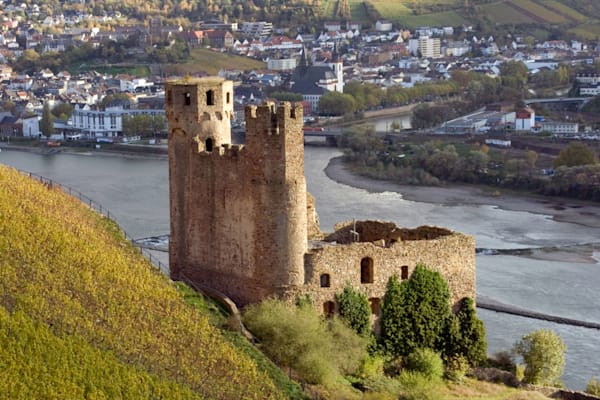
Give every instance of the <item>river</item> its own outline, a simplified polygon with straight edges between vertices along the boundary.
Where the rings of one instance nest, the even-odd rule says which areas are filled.
[[[309,191],[315,196],[322,229],[331,230],[335,222],[354,219],[376,219],[393,221],[402,227],[414,227],[425,224],[442,226],[476,236],[477,248],[514,249],[554,246],[560,247],[592,243],[600,241],[600,229],[553,220],[546,215],[503,210],[493,206],[447,205],[416,202],[404,199],[401,194],[393,192],[375,193],[334,182],[325,175],[324,169],[337,150],[329,148],[307,147],[305,154],[305,169]],[[168,190],[168,164],[165,158],[136,158],[89,153],[80,155],[66,154],[42,155],[3,149],[0,153],[0,162],[48,177],[82,192],[108,209],[131,237],[138,238],[165,234],[169,231]],[[556,260],[539,260],[522,256],[479,254],[477,258],[477,294],[508,304],[563,317],[600,323],[600,298],[595,292],[600,285],[600,263],[582,262],[581,257],[568,257],[573,248]],[[536,329],[549,328],[560,334],[568,347],[564,381],[568,388],[583,389],[591,376],[600,376],[600,357],[595,356],[600,349],[600,331],[518,317],[479,309],[478,314],[486,326],[489,354],[509,349],[520,337]],[[592,253],[598,260],[600,253]]]

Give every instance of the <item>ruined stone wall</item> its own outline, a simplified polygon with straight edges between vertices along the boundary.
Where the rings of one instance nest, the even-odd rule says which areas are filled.
[[[358,242],[347,244],[320,242],[314,243],[306,258],[306,284],[302,294],[309,293],[320,312],[326,302],[335,301],[335,294],[341,293],[348,284],[362,292],[370,299],[372,306],[377,307],[375,303],[382,303],[388,279],[393,275],[406,279],[411,275],[418,263],[423,263],[428,267],[439,272],[447,281],[451,294],[451,301],[454,307],[462,297],[475,298],[475,249],[473,237],[457,233],[453,233],[429,240],[410,240],[397,242],[388,247],[382,243],[376,244],[372,242]],[[372,283],[361,283],[361,262],[364,258],[372,260]],[[322,287],[323,282],[321,276],[328,273],[329,287]]]
[[[169,158],[171,235],[169,249],[171,276],[218,290],[242,306],[275,294],[292,299],[301,294],[310,294],[318,308],[327,303],[328,308],[347,284],[365,292],[375,309],[383,296],[388,279],[395,274],[406,280],[419,262],[441,272],[448,282],[454,304],[464,296],[475,297],[475,259],[473,238],[436,227],[422,227],[415,230],[399,229],[394,224],[372,221],[341,224],[335,233],[324,238],[319,229],[314,200],[306,191],[301,106],[265,104],[246,108],[246,145],[231,145],[230,119],[233,115],[233,84],[220,78],[200,78],[168,82],[166,86],[166,104],[169,127]],[[313,239],[310,251],[307,246],[307,238]]]
[[[179,103],[168,112],[170,133],[169,156],[171,188],[171,230],[170,261],[173,279],[183,279],[209,286],[226,294],[239,304],[244,305],[296,287],[304,283],[304,254],[306,250],[307,224],[306,187],[303,164],[302,115],[301,107],[293,107],[288,104],[276,108],[272,105],[246,108],[247,142],[246,146],[230,144],[229,126],[218,125],[219,117],[226,115],[226,104],[219,104],[219,96],[212,94],[212,102],[221,107],[220,111],[211,110],[207,105],[192,100],[190,110]],[[201,100],[210,89],[214,93],[225,93],[219,86],[221,81],[194,80],[190,82],[167,84],[167,95],[186,102],[185,93],[199,93]],[[216,123],[208,125],[203,123],[207,119]],[[188,113],[197,115],[191,119]]]

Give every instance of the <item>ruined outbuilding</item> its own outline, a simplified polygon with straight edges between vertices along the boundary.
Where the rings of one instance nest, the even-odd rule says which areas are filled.
[[[233,116],[233,83],[219,78],[195,78],[167,82],[166,88],[166,108],[169,125],[169,159],[171,232],[169,250],[171,277],[220,291],[242,306],[273,295],[289,299],[308,294],[324,313],[336,312],[335,295],[351,284],[369,297],[374,314],[378,313],[388,279],[392,274],[406,280],[419,262],[441,272],[448,283],[454,304],[463,297],[475,297],[475,253],[473,237],[435,227],[402,229],[389,222],[357,221],[338,224],[332,234],[320,233],[313,197],[307,193],[304,172],[303,119],[301,106],[287,103],[245,107],[246,144],[232,145],[230,123]]]

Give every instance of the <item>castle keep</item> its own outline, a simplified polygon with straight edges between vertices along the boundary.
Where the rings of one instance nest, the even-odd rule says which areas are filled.
[[[166,88],[166,112],[169,125],[169,160],[171,232],[169,250],[171,277],[221,291],[241,305],[257,302],[271,295],[292,299],[305,294],[310,295],[316,305],[326,313],[335,312],[334,296],[349,284],[366,293],[376,314],[389,277],[394,274],[403,279],[408,278],[417,263],[421,262],[441,272],[448,282],[454,303],[466,296],[475,298],[475,259],[473,238],[439,228],[423,227],[411,230],[397,228],[394,224],[372,221],[338,224],[334,233],[327,235],[320,232],[313,200],[306,190],[304,171],[303,119],[301,106],[287,103],[277,106],[273,104],[245,107],[246,141],[244,145],[231,144],[230,120],[233,116],[233,83],[219,78],[194,78],[167,82]]]

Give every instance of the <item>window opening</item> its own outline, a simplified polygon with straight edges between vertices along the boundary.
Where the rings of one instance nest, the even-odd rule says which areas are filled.
[[[226,94],[226,103],[229,104],[230,102],[230,94],[228,91]]]
[[[335,303],[332,301],[328,301],[324,303],[323,304],[323,314],[328,318],[333,316],[335,311]]]
[[[185,105],[191,105],[191,94],[190,92],[186,92],[184,96],[185,101]]]
[[[360,266],[361,270],[361,283],[373,283],[374,278],[373,269],[373,262],[372,258],[368,257],[366,257],[361,260]]]
[[[408,279],[408,267],[407,265],[403,265],[401,268],[401,279],[403,280]]]
[[[370,298],[369,300],[371,311],[371,313],[375,315],[379,315],[381,311],[381,306],[380,299],[378,298]]]
[[[210,106],[214,105],[214,91],[212,90],[208,90],[206,93],[206,104]]]
[[[211,152],[213,148],[213,139],[211,138],[207,138],[205,142],[205,149],[207,152]]]
[[[328,274],[322,274],[320,277],[320,286],[323,287],[330,287],[330,275]]]

